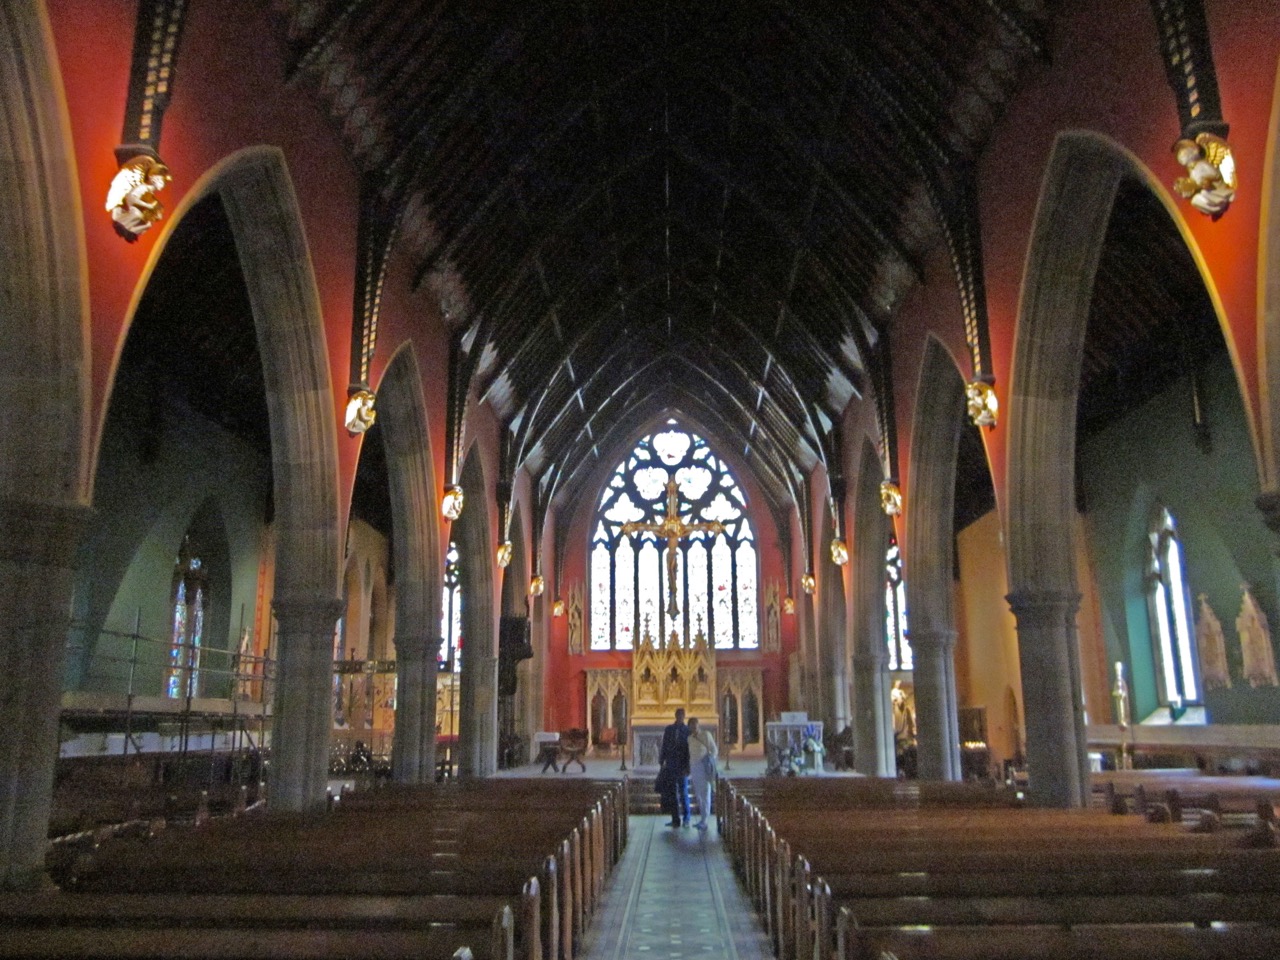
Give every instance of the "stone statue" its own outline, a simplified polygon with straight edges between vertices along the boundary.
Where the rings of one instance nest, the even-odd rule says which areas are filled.
[[[1277,677],[1274,654],[1266,615],[1252,595],[1248,584],[1242,584],[1243,594],[1241,611],[1236,620],[1242,650],[1244,679],[1253,687],[1280,685]]]
[[[153,155],[143,152],[124,162],[111,183],[105,208],[111,214],[116,232],[128,242],[134,242],[163,216],[163,207],[156,194],[172,179],[169,168]]]
[[[1225,646],[1224,632],[1220,622],[1209,605],[1205,594],[1201,593],[1198,597],[1199,610],[1196,625],[1196,637],[1201,662],[1202,680],[1205,689],[1230,688],[1232,684]]]

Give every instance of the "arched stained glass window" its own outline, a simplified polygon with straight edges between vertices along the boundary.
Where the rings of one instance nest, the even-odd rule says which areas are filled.
[[[913,653],[908,639],[905,583],[903,579],[900,549],[895,536],[891,536],[886,558],[886,636],[889,662],[888,669],[895,671],[908,671],[913,669]]]
[[[456,673],[461,671],[462,619],[462,594],[460,578],[460,557],[457,545],[451,541],[446,556],[443,585],[441,635],[443,640],[438,656],[438,670]]]
[[[669,419],[666,428],[641,439],[631,453],[618,465],[601,495],[594,520],[589,551],[591,594],[591,650],[633,649],[647,621],[655,639],[674,631],[691,638],[700,626],[715,649],[757,649],[759,645],[757,572],[758,558],[743,491],[724,462],[716,457],[705,440]],[[623,536],[622,525],[629,522],[660,523],[667,510],[667,483],[677,482],[679,517],[689,522],[721,522],[723,533],[694,532],[678,541],[676,557],[676,601],[679,612],[673,622],[668,612],[668,541],[651,532]]]
[[[1181,544],[1173,517],[1167,509],[1162,509],[1154,529],[1150,534],[1149,569],[1149,599],[1157,664],[1161,675],[1160,698],[1162,703],[1177,708],[1201,700],[1197,656],[1190,603],[1190,592],[1187,584]]]
[[[208,602],[207,578],[201,558],[192,554],[189,541],[184,539],[175,567],[172,590],[173,615],[170,652],[165,691],[168,698],[195,697],[199,695],[201,649],[203,641],[204,620]]]

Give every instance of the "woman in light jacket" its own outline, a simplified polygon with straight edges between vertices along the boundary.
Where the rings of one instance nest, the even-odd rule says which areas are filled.
[[[717,746],[710,730],[702,728],[697,718],[691,718],[689,724],[690,777],[693,795],[699,807],[700,818],[696,825],[699,830],[705,830],[711,810],[711,800],[712,784],[716,778]]]

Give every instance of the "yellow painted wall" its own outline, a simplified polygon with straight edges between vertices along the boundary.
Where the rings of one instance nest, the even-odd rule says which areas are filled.
[[[989,744],[993,767],[1014,756],[1022,734],[1023,705],[1015,619],[1005,598],[1008,592],[1006,553],[997,513],[992,511],[958,534],[959,574],[955,604],[958,634],[955,668],[959,705],[986,707]],[[1081,599],[1077,622],[1080,638],[1082,683],[1090,723],[1111,722],[1110,679],[1101,632],[1094,570],[1079,529],[1076,536],[1078,577]]]
[[[992,765],[998,768],[1002,761],[1015,755],[1022,732],[1022,696],[1015,620],[1004,597],[1008,592],[1006,554],[997,513],[993,510],[958,534],[959,579],[956,608],[958,636],[956,648],[957,697],[961,706],[984,706],[987,713],[987,733]],[[1016,718],[1010,716],[1010,690],[1017,705]]]

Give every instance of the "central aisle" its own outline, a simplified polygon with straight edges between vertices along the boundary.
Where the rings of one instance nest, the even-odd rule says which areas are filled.
[[[773,956],[767,937],[748,899],[742,893],[713,823],[706,833],[690,828],[670,829],[665,816],[631,816],[628,846],[585,937],[581,956],[588,960],[626,960],[630,958],[671,958],[722,957],[734,960],[765,960]]]

